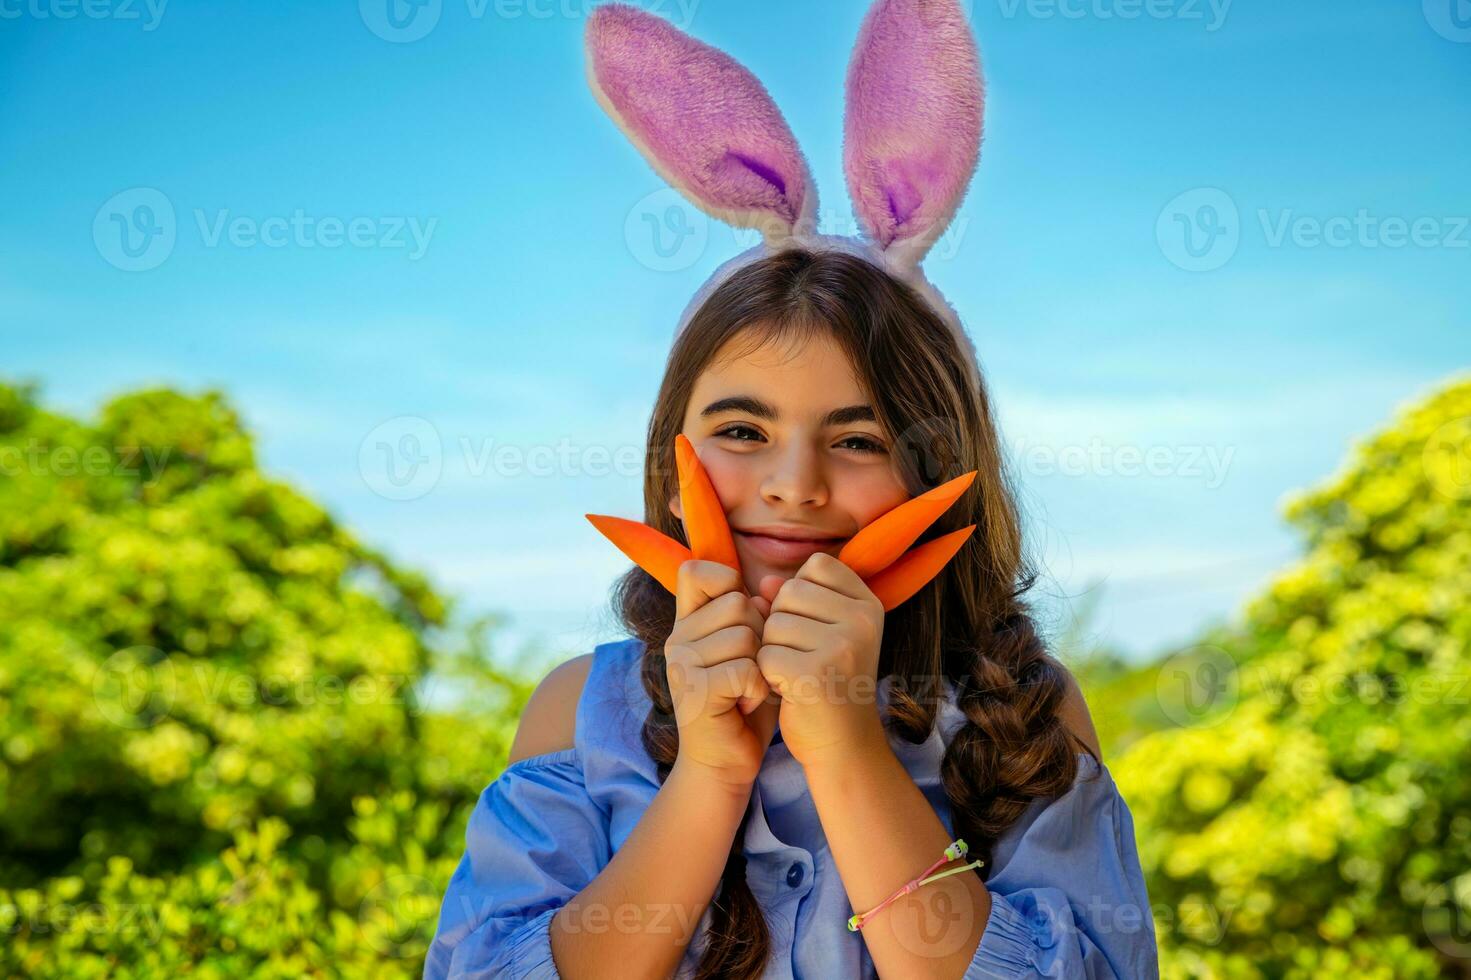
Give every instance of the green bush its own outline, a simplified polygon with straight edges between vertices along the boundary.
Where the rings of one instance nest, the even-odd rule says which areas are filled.
[[[0,976],[416,976],[477,795],[499,771],[530,685],[488,667],[489,619],[452,629],[449,608],[424,582],[362,545],[307,498],[256,470],[250,438],[221,396],[148,391],[112,401],[91,426],[40,409],[32,388],[0,385]],[[1241,624],[1206,632],[1195,645],[1146,668],[1101,658],[1081,668],[1111,767],[1133,811],[1168,977],[1272,978],[1468,976],[1471,939],[1456,927],[1471,919],[1471,709],[1471,380],[1448,386],[1357,447],[1341,473],[1287,506],[1306,553],[1251,601]]]
[[[1305,554],[1248,604],[1240,628],[1220,631],[1160,664],[1089,691],[1095,702],[1126,690],[1149,732],[1121,749],[1110,765],[1134,813],[1167,975],[1177,977],[1334,977],[1407,978],[1471,975],[1471,938],[1461,925],[1471,917],[1471,542],[1471,381],[1460,381],[1403,412],[1390,426],[1355,447],[1346,467],[1322,486],[1291,498],[1285,514],[1305,538]],[[1156,682],[1143,698],[1138,679],[1152,675]]]
[[[250,438],[222,397],[154,390],[118,398],[91,425],[44,411],[30,387],[0,385],[0,975],[57,976],[418,975],[445,885],[463,848],[464,824],[483,786],[500,770],[528,686],[487,666],[487,620],[450,634],[446,604],[422,580],[365,547],[308,498],[257,471]]]

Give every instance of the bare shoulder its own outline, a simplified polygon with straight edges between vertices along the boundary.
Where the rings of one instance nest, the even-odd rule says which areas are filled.
[[[1102,755],[1099,740],[1093,721],[1081,688],[1073,674],[1064,667],[1063,672],[1068,690],[1058,712],[1058,718],[1075,740],[1088,749],[1101,761]]]
[[[577,706],[593,661],[593,654],[583,654],[558,665],[539,683],[525,706],[509,752],[508,764],[530,757],[573,747]]]

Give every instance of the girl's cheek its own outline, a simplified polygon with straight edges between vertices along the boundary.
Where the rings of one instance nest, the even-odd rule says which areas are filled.
[[[856,481],[840,488],[833,496],[840,507],[854,518],[858,527],[863,527],[910,498],[897,479],[875,477]]]
[[[702,462],[727,514],[749,500],[752,477],[749,466],[738,455],[722,452],[710,452],[702,455]]]

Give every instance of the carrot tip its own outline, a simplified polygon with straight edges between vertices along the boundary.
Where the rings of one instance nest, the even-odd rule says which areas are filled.
[[[848,541],[840,552],[839,558],[866,579],[878,574],[900,559],[910,545],[964,494],[976,477],[978,471],[972,470],[901,503],[871,522]]]
[[[723,506],[708,474],[705,470],[691,441],[682,432],[675,435],[676,462],[679,479],[679,491],[685,530],[691,552],[695,558],[715,561],[739,570],[739,559]]]
[[[914,548],[877,574],[864,581],[881,602],[886,611],[893,609],[911,597],[936,577],[971,536],[977,525],[970,525],[940,536]]]
[[[692,556],[683,544],[647,525],[626,519],[604,515],[586,514],[589,521],[630,559],[672,593],[676,591],[678,567]]]

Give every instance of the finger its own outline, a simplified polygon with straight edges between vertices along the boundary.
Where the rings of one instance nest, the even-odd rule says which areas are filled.
[[[680,663],[671,664],[669,683],[677,722],[681,727],[702,716],[717,716],[729,713],[743,701],[758,702],[769,688],[752,658],[738,658],[717,665],[709,669],[687,670]]]
[[[710,714],[723,714],[732,707],[739,708],[746,704],[758,709],[771,691],[755,661],[750,658],[740,658],[719,664],[707,671],[710,685]]]
[[[780,707],[780,696],[767,684],[767,693],[764,699],[758,703],[742,703],[741,710],[744,714],[751,714],[759,711],[767,705]],[[763,674],[763,683],[767,682]],[[755,663],[754,657],[751,663]]]
[[[706,560],[691,559],[680,564],[677,574],[676,589],[676,619],[684,618],[714,598],[731,591],[744,591],[744,584],[739,571],[723,564]]]
[[[726,627],[743,624],[749,626],[759,635],[764,628],[764,617],[743,592],[731,591],[712,599],[683,619],[676,622],[671,638],[676,642],[693,643]]]
[[[803,564],[797,573],[796,578],[812,581],[854,599],[864,599],[872,594],[857,573],[835,557],[825,552],[814,552]]]
[[[779,718],[781,698],[768,688],[769,694],[767,699],[749,715],[749,723],[759,739],[759,744],[764,747],[769,746],[773,737]]]
[[[772,604],[771,600],[759,595],[751,598],[751,602],[760,614],[763,620],[770,615]]]
[[[776,611],[767,619],[765,628],[761,635],[761,645],[783,645],[809,654],[820,648],[823,634],[829,630],[830,625],[789,612]]]
[[[751,659],[761,643],[761,633],[754,630],[747,624],[738,624],[721,629],[693,643],[680,643],[673,649],[680,651],[671,659],[676,662],[694,668],[708,668],[735,659]]]
[[[738,709],[742,714],[747,716],[760,712],[769,702],[779,705],[779,700],[771,689],[752,656],[744,660],[745,665],[749,665],[749,674],[743,673],[742,675],[745,686],[737,703]],[[740,667],[741,671],[747,671],[747,667]]]
[[[770,574],[762,577],[758,585],[758,594],[767,599],[769,603],[774,600],[783,583],[787,580],[782,575]]]
[[[800,650],[782,645],[763,643],[756,655],[756,662],[764,678],[772,690],[783,699],[789,699],[793,694],[793,683],[801,674],[803,664],[810,655],[807,651]]]
[[[828,624],[838,624],[855,612],[850,607],[854,601],[841,593],[808,579],[794,578],[785,582],[772,604],[772,612],[789,612]]]

